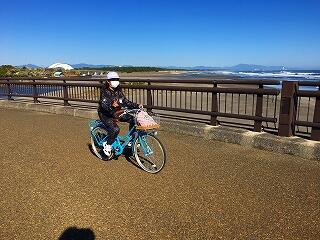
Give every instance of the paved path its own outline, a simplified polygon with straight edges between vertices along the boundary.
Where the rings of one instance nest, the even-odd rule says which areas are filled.
[[[117,161],[102,161],[92,155],[88,148],[88,131],[86,119],[42,113],[0,109],[0,239],[58,239],[65,230],[71,227],[84,228],[79,234],[90,236],[84,239],[320,239],[320,163],[291,156],[251,149],[236,145],[162,132],[159,134],[167,149],[169,161],[161,173],[153,175],[144,172],[122,158]]]

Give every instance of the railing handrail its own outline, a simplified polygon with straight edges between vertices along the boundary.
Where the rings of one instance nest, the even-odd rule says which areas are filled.
[[[39,81],[25,82],[21,82],[17,80],[8,81],[0,80],[0,84],[6,84],[10,83],[11,84],[28,85],[41,85],[58,86],[74,86],[91,87],[100,87],[104,85],[100,83],[76,83],[70,82],[53,82]]]
[[[316,90],[297,90],[297,95],[303,97],[320,97],[320,91]]]
[[[221,88],[215,87],[217,88],[207,87],[195,87],[173,86],[151,85],[130,85],[124,84],[121,88],[144,89],[155,90],[182,91],[205,92],[223,93],[252,94],[275,95],[280,93],[280,89],[275,89],[269,88],[271,89],[257,88]],[[90,87],[102,87],[104,84],[96,83],[75,83],[61,82],[57,83],[51,82],[20,82],[16,80],[10,82],[10,84],[29,85],[38,85],[61,86],[69,86]],[[0,84],[6,84],[9,82],[1,81],[0,79]]]
[[[269,80],[263,79],[259,80],[253,79],[236,79],[238,80],[230,79],[203,79],[199,78],[195,79],[163,79],[159,78],[155,79],[133,79],[124,77],[120,79],[120,82],[141,82],[148,83],[146,82],[157,83],[179,83],[202,84],[229,84],[252,85],[279,85],[282,83],[277,80]],[[68,81],[85,81],[100,82],[104,82],[108,79],[104,78],[98,78],[76,77],[70,77],[56,78],[52,77],[48,78],[34,77],[0,77],[0,82],[1,80],[14,81]]]
[[[240,78],[236,79],[221,78],[217,77],[210,79],[206,78],[188,79],[189,78],[183,79],[184,78],[178,79],[161,79],[161,77],[157,77],[156,79],[145,79],[127,78],[125,77],[120,79],[120,82],[133,82],[170,83],[183,83],[206,84],[228,84],[261,85],[259,84],[268,85],[280,85],[282,81],[278,80],[270,79],[260,79]],[[19,81],[23,80],[30,81],[84,81],[103,82],[107,80],[104,76],[104,78],[84,77],[79,76],[75,77],[58,77],[60,78],[54,77],[0,77],[0,81],[5,80],[13,81],[15,80]],[[306,81],[297,81],[299,86],[320,86],[320,81],[312,80]]]
[[[316,80],[312,81],[298,81],[298,85],[301,86],[316,86],[320,87],[320,81],[315,81]]]

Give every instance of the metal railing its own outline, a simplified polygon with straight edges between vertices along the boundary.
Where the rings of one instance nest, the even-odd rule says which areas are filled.
[[[317,90],[297,90],[296,97],[297,99],[295,100],[297,112],[296,114],[295,129],[297,133],[301,133],[307,136],[311,135],[311,139],[320,140],[320,82],[304,81],[298,82],[299,86],[317,87]]]
[[[219,79],[215,80],[201,79],[168,79],[156,80],[134,79],[121,79],[123,91],[130,100],[145,105],[148,110],[153,109],[165,117],[176,119],[182,119],[201,122],[213,125],[221,124],[250,129],[259,132],[263,130],[273,132],[283,136],[289,136],[297,133],[315,140],[320,140],[320,100],[320,90],[312,91],[298,90],[299,86],[319,86],[320,83],[310,82],[283,82],[282,91],[269,85],[280,85],[280,81],[272,80],[227,80]],[[32,99],[36,103],[40,101],[59,102],[63,101],[64,105],[82,104],[80,106],[95,108],[100,98],[100,89],[106,79],[77,78],[0,78],[0,94],[8,99]]]

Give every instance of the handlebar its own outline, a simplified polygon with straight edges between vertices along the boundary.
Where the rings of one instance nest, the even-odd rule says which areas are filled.
[[[127,114],[131,115],[135,117],[136,114],[144,110],[143,108],[135,109],[129,109],[125,108],[123,113],[119,115],[119,118],[122,117],[122,116]]]

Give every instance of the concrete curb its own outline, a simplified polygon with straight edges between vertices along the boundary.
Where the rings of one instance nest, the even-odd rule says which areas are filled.
[[[269,151],[271,151],[299,156],[306,159],[320,160],[320,142],[303,139],[299,137],[281,137],[263,132],[259,133],[241,129],[237,129],[223,126],[213,126],[185,121],[177,121],[165,119],[161,121],[161,128],[166,131],[190,135],[203,137],[206,139],[211,139],[231,143],[237,144]],[[60,106],[37,104],[33,103],[17,102],[5,100],[0,100],[0,108],[9,108],[29,110],[80,117],[91,119],[97,119],[98,117],[96,110],[91,110],[75,108],[67,106]]]

